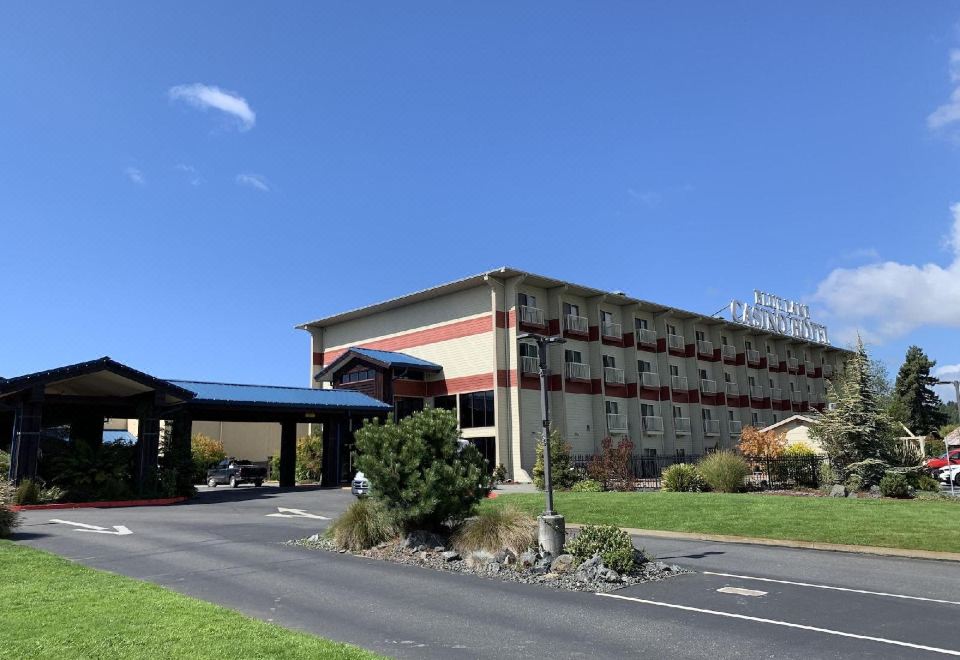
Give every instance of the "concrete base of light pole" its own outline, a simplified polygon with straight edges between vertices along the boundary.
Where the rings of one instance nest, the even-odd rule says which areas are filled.
[[[538,538],[541,552],[551,554],[554,558],[562,553],[565,542],[565,518],[561,515],[542,515],[538,517],[539,529]]]

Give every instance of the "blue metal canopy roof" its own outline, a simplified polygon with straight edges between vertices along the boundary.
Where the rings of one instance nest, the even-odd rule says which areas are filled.
[[[279,406],[288,406],[298,408],[324,408],[348,410],[378,411],[392,409],[389,405],[362,393],[345,389],[324,389],[266,386],[174,380],[169,380],[172,384],[195,393],[197,397],[189,403],[194,404],[207,402],[254,406],[260,405]]]
[[[442,369],[440,365],[402,353],[396,352],[354,347],[348,350],[381,362],[389,366],[412,367],[438,371]]]

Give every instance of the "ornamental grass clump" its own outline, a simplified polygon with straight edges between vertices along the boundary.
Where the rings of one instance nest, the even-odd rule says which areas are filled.
[[[512,506],[484,508],[476,516],[465,521],[454,534],[451,539],[454,548],[464,555],[474,551],[484,551],[495,553],[501,550],[508,550],[518,556],[528,549],[537,547],[537,521],[529,515]]]
[[[593,479],[584,479],[575,483],[571,488],[571,492],[603,492],[604,488],[602,483]]]
[[[14,493],[14,487],[10,484],[4,481],[0,481],[0,538],[9,537],[19,522],[19,513],[14,511],[10,507]]]
[[[586,561],[596,555],[600,556],[604,566],[620,573],[628,573],[635,567],[636,561],[635,556],[642,553],[636,551],[628,534],[614,525],[585,525],[573,539],[566,544],[565,551],[573,555],[580,562]]]
[[[702,476],[695,465],[683,463],[677,463],[664,470],[661,477],[662,490],[673,492],[701,492],[704,488],[704,484]]]
[[[744,489],[745,479],[752,472],[749,464],[740,456],[729,450],[721,450],[711,454],[699,462],[698,468],[704,480],[712,490],[724,493],[735,493]]]
[[[398,530],[387,510],[376,500],[369,498],[359,498],[339,517],[334,521],[328,530],[327,535],[339,549],[354,551],[365,550],[396,537]]]

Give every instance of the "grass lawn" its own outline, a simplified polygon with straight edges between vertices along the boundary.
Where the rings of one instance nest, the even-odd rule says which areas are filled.
[[[951,502],[935,501],[782,496],[746,494],[648,492],[640,493],[578,493],[556,492],[555,507],[571,523],[611,524],[621,527],[731,535],[765,538],[941,551],[960,552],[960,505]],[[542,494],[512,494],[485,501],[484,506],[501,506],[513,504],[533,515],[543,510],[544,499]]]
[[[72,659],[109,658],[213,658],[323,658],[352,659],[381,657],[358,648],[296,632],[244,616],[238,612],[190,598],[152,584],[77,565],[63,558],[5,541],[0,543],[0,658],[49,658]]]

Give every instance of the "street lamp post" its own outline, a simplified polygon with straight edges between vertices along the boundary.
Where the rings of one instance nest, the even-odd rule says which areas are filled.
[[[951,495],[955,495],[955,479],[950,474],[950,468],[951,464],[950,457],[950,447],[945,443],[946,464],[944,469],[946,469],[951,490]],[[958,415],[960,415],[960,380],[956,380],[952,381],[938,381],[937,385],[953,385],[955,390],[955,401],[958,411]]]
[[[538,539],[541,550],[553,556],[559,555],[562,551],[565,540],[565,518],[554,511],[550,440],[549,436],[550,430],[548,383],[549,379],[549,367],[547,357],[547,349],[550,344],[563,344],[566,340],[559,336],[548,337],[530,333],[518,334],[518,340],[535,342],[538,348],[538,360],[540,384],[540,393],[542,420],[541,438],[543,445],[544,483],[546,498],[545,509],[542,515],[538,517],[539,529]]]

